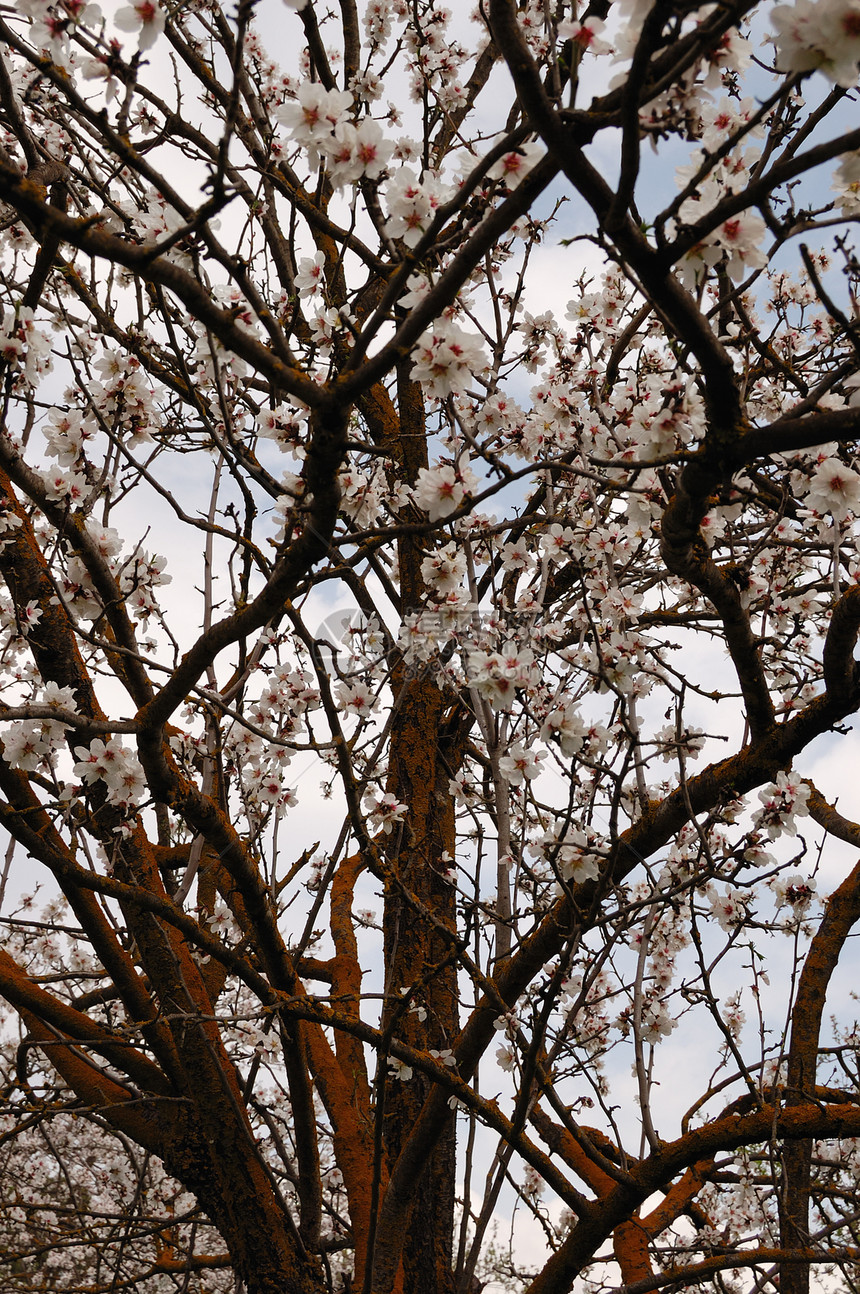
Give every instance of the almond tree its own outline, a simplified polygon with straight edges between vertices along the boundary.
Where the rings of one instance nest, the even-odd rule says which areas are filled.
[[[859,0],[779,5],[487,0],[472,16],[423,0],[109,5],[21,0],[0,13],[0,382],[1,821],[6,834],[0,988],[5,1003],[0,1229],[4,1290],[470,1294],[487,1281],[536,1294],[599,1290],[856,1288],[860,1114],[855,1025],[842,1008],[824,1025],[860,903],[860,875],[837,842],[860,846],[860,829],[807,774],[824,750],[852,759],[860,611],[857,262],[851,236],[860,209]],[[531,1226],[504,1245],[493,1228],[512,1211]]]

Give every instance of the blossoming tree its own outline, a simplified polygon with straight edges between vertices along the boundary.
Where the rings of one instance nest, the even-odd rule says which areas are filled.
[[[0,13],[0,661],[0,823],[4,829],[0,1267],[3,1290],[469,1294],[488,1281],[537,1294],[592,1290],[856,1288],[860,1111],[855,1027],[839,971],[860,906],[860,826],[837,805],[833,760],[857,758],[849,722],[860,704],[858,266],[852,238],[860,206],[859,0],[792,4],[489,0],[471,15],[424,0],[97,4],[20,0]]]

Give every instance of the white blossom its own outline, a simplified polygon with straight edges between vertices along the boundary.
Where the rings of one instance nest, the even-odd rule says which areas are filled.
[[[540,772],[541,761],[547,756],[545,751],[526,750],[520,743],[516,743],[509,749],[508,753],[499,759],[499,766],[502,773],[511,784],[518,786],[523,784],[524,780],[532,780],[537,777]]]
[[[471,473],[451,464],[442,464],[433,468],[420,468],[414,492],[415,503],[426,510],[431,521],[437,521],[449,516],[463,504],[467,494],[467,490],[474,480]]]
[[[485,370],[486,362],[480,338],[467,333],[452,322],[440,320],[422,335],[413,356],[414,360],[411,376],[423,385],[428,394],[441,397],[468,389],[475,375]]]
[[[847,467],[838,458],[827,458],[817,469],[811,479],[805,501],[808,506],[823,514],[828,513],[837,521],[844,521],[849,513],[860,513],[860,475]]]
[[[143,50],[151,48],[163,32],[165,25],[165,14],[157,0],[137,0],[137,2],[122,7],[114,14],[113,22],[122,31],[138,34],[139,47]]]

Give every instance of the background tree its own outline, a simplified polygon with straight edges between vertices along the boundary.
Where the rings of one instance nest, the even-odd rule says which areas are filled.
[[[860,703],[854,651],[860,621],[857,262],[850,237],[860,209],[860,132],[855,123],[860,6],[853,0],[778,6],[490,1],[469,18],[428,1],[131,4],[127,7],[22,0],[0,13],[2,297],[0,821],[8,834],[0,990],[19,1024],[5,1030],[0,1218],[4,1290],[469,1293],[488,1278],[536,1293],[705,1287],[806,1292],[815,1281],[856,1287],[860,1113],[855,1026],[844,1010],[826,1030],[823,1014],[860,907],[860,866],[844,862],[860,831],[805,774],[822,749],[854,750],[847,723]],[[512,1194],[547,1250],[493,1240],[493,1219]],[[560,281],[565,322],[539,296]]]

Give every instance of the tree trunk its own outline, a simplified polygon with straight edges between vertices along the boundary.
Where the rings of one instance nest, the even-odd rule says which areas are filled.
[[[394,708],[387,789],[410,809],[389,849],[390,870],[385,885],[384,938],[386,1003],[383,1023],[398,1038],[417,1047],[443,1050],[451,1046],[458,1031],[456,938],[456,890],[445,876],[455,852],[454,805],[448,783],[460,764],[456,740],[446,731],[445,718],[450,705],[428,665],[415,674],[401,661],[393,671]],[[427,1165],[412,1210],[403,1249],[404,1294],[451,1294],[456,1156],[454,1111]],[[401,367],[398,384],[399,443],[396,450],[405,477],[411,484],[428,461],[426,420],[420,388],[408,378],[406,365]],[[385,1093],[384,1134],[390,1164],[394,1165],[430,1090],[429,1080],[416,1071],[406,1083],[391,1075]],[[425,606],[428,592],[421,573],[422,539],[404,536],[398,548],[403,613]]]
[[[443,875],[449,866],[442,854],[454,855],[454,806],[448,791],[449,770],[440,733],[445,705],[440,689],[428,678],[410,679],[403,688],[396,732],[392,736],[392,756],[389,789],[409,807],[400,838],[391,853],[391,871],[386,885],[384,927],[386,978],[386,1023],[395,1036],[414,1046],[443,1050],[452,1045],[458,1026],[455,942],[456,891]],[[454,1112],[429,1162],[417,1194],[404,1247],[404,1294],[450,1294],[453,1288],[452,1251],[456,1157]],[[395,1161],[416,1120],[430,1089],[430,1080],[416,1071],[406,1083],[390,1077],[385,1098],[384,1131],[390,1162]]]

